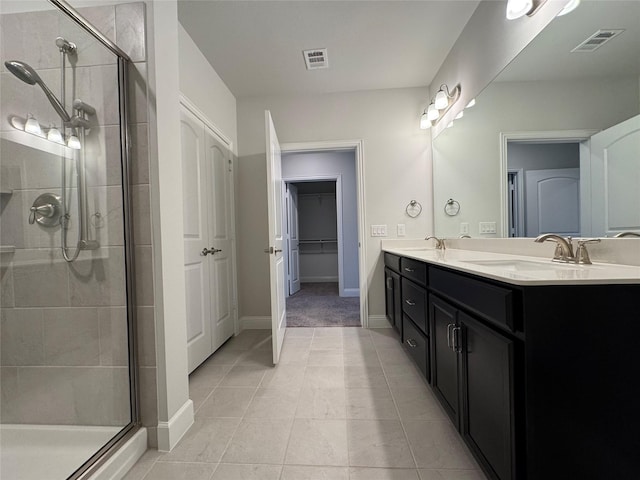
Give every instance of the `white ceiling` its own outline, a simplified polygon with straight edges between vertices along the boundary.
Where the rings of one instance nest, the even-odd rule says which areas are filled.
[[[497,77],[495,81],[532,81],[587,78],[591,77],[640,76],[640,1],[583,0],[580,6],[570,14],[554,19],[512,63]],[[622,34],[612,39],[593,52],[569,52],[599,29],[626,29]]]
[[[179,0],[178,11],[180,22],[236,97],[290,94],[314,94],[362,90],[428,86],[478,4],[480,0],[360,1],[311,0],[283,1],[261,0],[257,1]],[[329,68],[307,71],[301,50],[327,47]]]

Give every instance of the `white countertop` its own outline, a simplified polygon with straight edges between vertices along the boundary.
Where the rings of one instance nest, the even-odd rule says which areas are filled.
[[[410,258],[507,283],[526,286],[541,285],[574,285],[597,284],[640,284],[640,266],[633,266],[595,262],[591,265],[587,265],[553,262],[549,259],[539,257],[447,248],[443,251],[431,248],[387,246],[383,245],[382,251]]]

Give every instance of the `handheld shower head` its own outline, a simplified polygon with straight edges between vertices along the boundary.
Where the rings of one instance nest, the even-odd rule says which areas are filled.
[[[67,112],[62,104],[55,95],[51,91],[33,68],[27,64],[19,61],[12,60],[5,62],[5,65],[10,72],[22,81],[30,85],[38,84],[41,88],[56,111],[65,122],[70,122],[71,120],[70,116]]]

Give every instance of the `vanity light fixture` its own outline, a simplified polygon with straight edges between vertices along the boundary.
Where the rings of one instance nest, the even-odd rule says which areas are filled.
[[[506,18],[509,20],[514,20],[523,17],[524,15],[533,16],[546,1],[547,0],[507,0]]]
[[[459,84],[450,91],[446,84],[442,84],[435,97],[431,102],[425,112],[421,115],[420,122],[420,129],[426,129],[437,124],[439,120],[443,117],[460,97],[461,88]],[[430,121],[430,125],[426,123]]]
[[[420,121],[420,129],[424,129],[422,130],[429,129],[431,126],[431,122],[428,117],[426,110],[425,110],[421,116]]]
[[[461,110],[454,118],[454,120],[457,120],[463,118],[464,114],[464,110]]]
[[[452,120],[447,126],[446,128],[450,128],[453,127],[454,124]]]
[[[465,108],[470,108],[476,105],[476,99],[474,98],[472,98],[468,103]]]
[[[564,8],[559,12],[557,16],[562,16],[567,14],[571,12],[577,8],[580,4],[580,0],[569,0]]]

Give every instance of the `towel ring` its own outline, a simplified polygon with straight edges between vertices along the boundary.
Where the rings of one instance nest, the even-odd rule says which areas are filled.
[[[408,205],[407,205],[405,210],[408,216],[412,218],[415,218],[421,214],[422,208],[421,204],[415,200],[411,200]]]
[[[460,210],[460,206],[459,202],[454,200],[450,198],[446,203],[444,207],[444,211],[446,215],[450,216],[454,216],[458,214]]]

